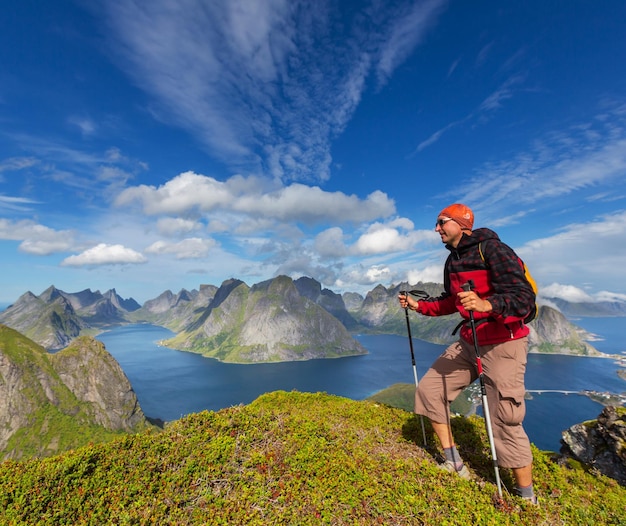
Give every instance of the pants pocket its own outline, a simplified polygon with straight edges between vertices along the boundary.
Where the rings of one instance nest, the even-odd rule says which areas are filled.
[[[501,389],[499,392],[499,397],[497,417],[503,424],[510,426],[519,425],[523,422],[525,415],[525,390],[523,386],[521,388]]]

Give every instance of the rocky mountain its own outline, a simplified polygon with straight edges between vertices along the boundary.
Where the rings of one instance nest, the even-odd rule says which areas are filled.
[[[358,325],[356,321],[348,311],[345,304],[342,296],[327,289],[322,289],[321,284],[312,278],[302,277],[293,282],[301,296],[306,297],[312,301],[319,305],[336,318],[349,330],[355,329]]]
[[[560,312],[569,317],[609,317],[616,316],[621,317],[626,316],[626,302],[614,301],[592,302],[571,302],[558,298],[546,298],[546,300],[557,307]]]
[[[193,322],[201,312],[206,309],[218,290],[215,285],[201,285],[199,290],[188,291],[184,289],[174,295],[169,289],[154,299],[146,301],[142,307],[128,315],[130,321],[148,322],[166,327],[175,332],[181,330]]]
[[[168,290],[139,306],[133,299],[123,300],[113,289],[104,294],[87,289],[78,293],[67,293],[51,287],[38,297],[28,292],[0,315],[0,322],[16,329],[50,350],[60,349],[80,334],[94,334],[106,327],[129,323],[151,323],[169,328],[178,335],[167,343],[177,348],[203,353],[220,359],[254,361],[264,355],[268,361],[312,358],[312,344],[319,343],[320,347],[316,357],[335,355],[328,337],[320,338],[320,327],[333,327],[328,334],[336,338],[335,344],[340,356],[360,349],[353,338],[347,340],[344,329],[352,333],[407,334],[406,315],[398,306],[397,297],[400,291],[420,290],[437,297],[443,290],[443,285],[435,283],[399,284],[387,288],[379,284],[364,297],[356,293],[337,294],[323,287],[315,279],[304,277],[294,280],[282,276],[250,287],[239,280],[227,280],[219,288],[213,285],[201,285],[199,290],[182,290],[176,294]],[[593,354],[597,352],[585,341],[586,333],[569,322],[561,312],[548,306],[542,306],[538,317],[531,325],[530,346],[532,351],[577,354]],[[436,318],[421,316],[409,313],[412,337],[439,344],[454,342],[453,331],[461,320],[458,314]],[[284,289],[287,295],[283,302],[276,294],[260,303],[273,306],[269,313],[284,313],[272,321],[261,319],[261,313],[252,311],[257,306],[247,297],[251,291],[255,299],[273,289],[268,284],[275,282],[290,286]],[[281,304],[294,309],[287,315],[273,304]],[[238,354],[246,347],[252,352],[245,359]],[[239,298],[239,287],[246,291],[245,298]],[[302,305],[288,301],[295,295]],[[237,297],[240,303],[228,311]],[[339,332],[335,322],[339,322],[344,328]],[[267,328],[271,326],[276,331],[272,335]],[[304,309],[304,299],[311,305]]]
[[[227,280],[220,287],[206,308],[197,313],[197,318],[181,330],[174,338],[167,340],[164,344],[178,349],[192,351],[227,362],[249,363],[302,360],[365,354],[366,350],[351,335],[340,321],[308,297],[301,295],[293,280],[284,275],[249,287],[240,280]]]
[[[80,318],[71,304],[59,291],[51,287],[38,297],[30,292],[26,292],[12,305],[0,314],[0,323],[7,325],[18,331],[49,350],[56,350],[64,347],[84,330],[89,328],[89,324]]]
[[[0,457],[17,459],[26,456],[47,456],[70,448],[108,439],[120,432],[136,431],[147,428],[149,424],[140,407],[133,389],[119,365],[101,343],[89,337],[79,337],[68,347],[55,354],[50,354],[42,347],[13,329],[0,324]]]
[[[73,338],[90,331],[95,332],[105,327],[127,323],[126,315],[140,308],[139,304],[133,299],[124,300],[112,289],[103,294],[98,291],[94,292],[88,289],[77,293],[67,293],[51,286],[38,297],[29,291],[24,294],[13,304],[0,314],[0,322],[20,332],[49,350],[58,350],[69,344]]]
[[[406,314],[399,306],[397,297],[401,291],[408,291],[417,290],[422,291],[433,297],[441,294],[443,290],[443,285],[432,283],[418,283],[412,286],[405,282],[388,288],[379,285],[369,292],[359,306],[353,297],[349,311],[364,332],[407,335]],[[437,318],[420,316],[410,311],[409,318],[413,337],[434,343],[445,344],[454,341],[453,330],[461,320],[460,315],[456,314]]]

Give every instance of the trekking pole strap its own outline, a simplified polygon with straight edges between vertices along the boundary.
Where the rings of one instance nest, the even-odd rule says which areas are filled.
[[[412,290],[407,292],[410,294],[415,297],[423,300],[428,298],[429,300],[430,296],[426,291],[418,290]]]

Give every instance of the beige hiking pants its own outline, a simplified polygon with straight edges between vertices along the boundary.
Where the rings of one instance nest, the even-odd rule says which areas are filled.
[[[532,456],[529,440],[522,425],[525,414],[525,391],[524,378],[527,360],[528,341],[526,337],[494,345],[480,346],[480,352],[496,450],[499,466],[506,468],[519,468],[531,464]],[[462,390],[478,378],[476,363],[476,355],[473,345],[460,339],[448,347],[434,363],[420,381],[415,396],[415,413],[423,415],[438,423],[450,423],[449,405]]]

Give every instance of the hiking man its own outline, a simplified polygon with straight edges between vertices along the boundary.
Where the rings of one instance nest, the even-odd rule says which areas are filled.
[[[459,312],[465,322],[470,318],[469,312],[473,311],[492,423],[495,448],[500,467],[512,469],[516,484],[515,494],[536,504],[532,480],[532,454],[529,440],[522,425],[525,414],[525,389],[524,380],[527,358],[529,329],[522,321],[535,305],[535,294],[514,251],[502,242],[496,233],[486,228],[473,230],[474,215],[471,209],[462,204],[452,204],[441,211],[437,219],[435,229],[450,252],[444,267],[444,292],[440,297],[417,300],[406,294],[399,294],[400,306],[427,316],[440,316]],[[439,466],[468,480],[471,476],[458,452],[451,432],[449,406],[462,390],[478,378],[472,330],[467,322],[460,327],[460,339],[446,349],[421,379],[415,395],[415,413],[428,417],[443,449],[446,460]],[[462,286],[472,279],[474,290],[464,291]]]

